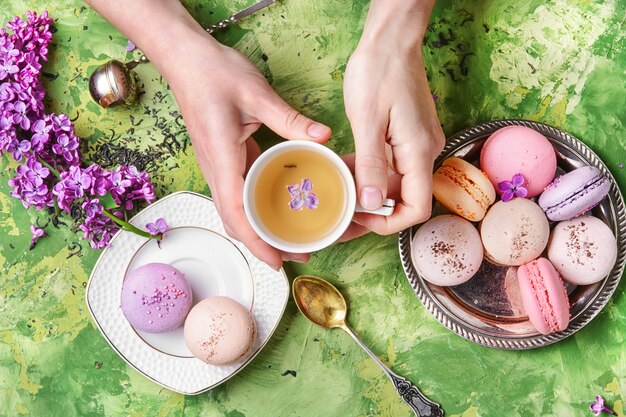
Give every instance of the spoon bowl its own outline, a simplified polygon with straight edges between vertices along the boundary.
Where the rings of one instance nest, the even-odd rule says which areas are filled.
[[[294,280],[293,287],[293,295],[297,306],[304,316],[314,323],[325,328],[341,328],[346,326],[345,322],[347,314],[347,305],[345,300],[341,293],[336,288],[326,281],[313,276],[300,276]]]

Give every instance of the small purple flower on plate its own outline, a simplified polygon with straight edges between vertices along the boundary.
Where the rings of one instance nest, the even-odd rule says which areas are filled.
[[[316,194],[312,192],[313,185],[309,178],[304,178],[298,186],[298,184],[288,185],[287,189],[292,198],[289,204],[292,210],[300,210],[304,207],[311,209],[316,209],[319,204],[319,200]]]
[[[36,227],[36,226],[31,224],[30,229],[32,236],[30,246],[30,250],[32,250],[35,246],[38,239],[46,234],[43,228]]]
[[[616,414],[614,411],[604,405],[604,400],[602,396],[597,395],[596,397],[596,401],[589,406],[590,409],[596,417],[597,416],[599,415],[603,412],[614,415]]]
[[[169,228],[169,227],[163,218],[159,218],[153,223],[147,223],[146,226],[150,234],[150,235],[155,236],[165,233]]]
[[[523,186],[526,181],[525,177],[519,173],[514,175],[511,181],[503,181],[498,184],[498,190],[503,193],[501,198],[503,202],[507,202],[511,200],[515,197],[525,198],[528,193],[527,189]]]

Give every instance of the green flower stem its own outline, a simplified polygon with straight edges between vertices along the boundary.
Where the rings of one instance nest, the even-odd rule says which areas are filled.
[[[126,230],[148,239],[154,239],[161,240],[163,236],[160,234],[156,235],[152,235],[145,231],[139,229],[128,222],[117,217],[108,211],[103,209],[102,213],[108,217],[114,222],[121,227]]]

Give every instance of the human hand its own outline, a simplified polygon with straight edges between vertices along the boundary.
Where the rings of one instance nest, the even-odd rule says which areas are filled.
[[[260,149],[251,136],[263,123],[285,139],[311,140],[323,143],[329,139],[331,132],[329,128],[304,117],[282,100],[272,89],[254,65],[238,52],[220,44],[198,24],[178,0],[87,0],[88,3],[137,44],[168,82],[173,91],[188,129],[200,167],[211,190],[213,198],[228,234],[246,245],[254,255],[276,269],[280,268],[282,259],[308,261],[308,254],[295,254],[280,252],[260,239],[248,222],[243,209],[243,190],[244,176],[253,160],[259,155]]]
[[[389,15],[389,9],[396,9],[380,2],[373,1],[361,41],[349,61],[345,72],[344,91],[345,106],[355,139],[356,156],[354,160],[357,192],[361,205],[368,209],[377,209],[388,196],[397,200],[394,214],[388,217],[357,212],[353,220],[362,227],[353,228],[343,237],[353,238],[369,230],[382,234],[390,234],[424,221],[430,216],[432,196],[432,172],[434,160],[443,148],[445,140],[437,115],[426,77],[421,50],[421,44],[430,9]],[[399,14],[410,19],[415,29],[408,29],[412,25],[387,20]]]
[[[307,262],[309,255],[280,252],[266,243],[254,232],[245,215],[243,207],[243,193],[244,177],[251,164],[260,153],[259,147],[251,136],[263,123],[279,135],[287,139],[311,140],[322,143],[328,140],[331,133],[330,129],[305,117],[292,108],[275,93],[256,67],[237,51],[201,36],[197,39],[187,39],[184,51],[177,51],[177,62],[185,62],[184,68],[162,69],[174,93],[193,143],[199,165],[212,192],[212,196],[227,232],[230,236],[244,243],[257,257],[276,269],[280,268],[283,259]]]

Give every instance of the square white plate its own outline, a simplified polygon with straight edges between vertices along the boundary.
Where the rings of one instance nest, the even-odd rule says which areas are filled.
[[[129,364],[143,375],[166,388],[180,393],[194,395],[214,388],[234,375],[255,357],[272,335],[285,309],[289,294],[289,284],[283,270],[277,272],[253,256],[243,244],[228,237],[213,202],[207,197],[191,192],[178,192],[160,199],[137,214],[130,222],[141,229],[145,229],[145,224],[163,216],[170,228],[159,246],[156,242],[125,231],[118,232],[111,241],[110,247],[104,250],[94,268],[86,288],[86,299],[89,310],[100,332],[117,353]],[[128,323],[120,307],[121,288],[126,274],[139,266],[151,262],[168,263],[185,273],[194,293],[194,304],[208,296],[223,295],[231,297],[250,309],[257,323],[257,336],[250,354],[237,363],[224,366],[209,365],[193,357],[184,344],[182,326],[172,332],[151,334],[136,330]]]

